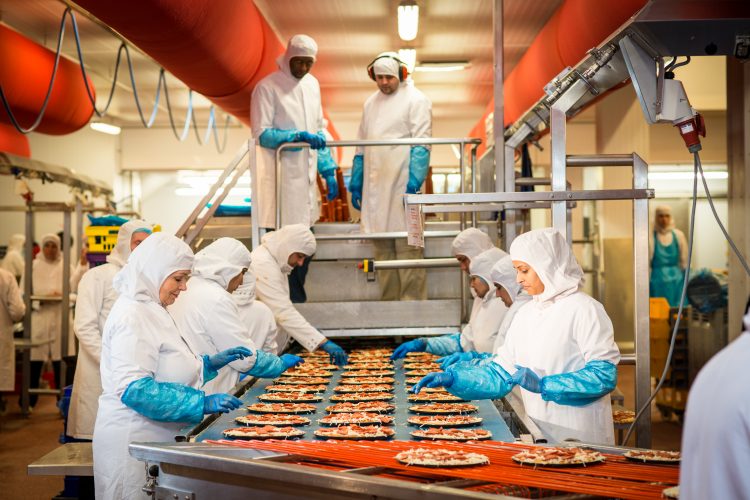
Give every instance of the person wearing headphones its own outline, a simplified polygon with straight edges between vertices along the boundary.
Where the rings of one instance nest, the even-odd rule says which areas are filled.
[[[361,211],[361,225],[363,233],[402,232],[406,230],[403,194],[419,192],[428,172],[430,155],[429,146],[416,145],[412,146],[398,146],[358,147],[355,153],[349,187],[353,207]],[[394,52],[386,52],[377,56],[367,67],[368,76],[377,83],[378,89],[365,103],[358,135],[359,140],[425,138],[431,137],[432,105],[429,99],[415,87],[405,63]],[[382,300],[426,300],[425,269],[402,269],[391,271],[378,271]],[[393,240],[374,240],[375,260],[422,259],[422,249],[408,246],[405,238]]]

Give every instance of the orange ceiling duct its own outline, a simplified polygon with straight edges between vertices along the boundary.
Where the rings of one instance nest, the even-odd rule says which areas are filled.
[[[0,25],[0,83],[9,102],[12,112],[22,127],[29,127],[36,119],[41,109],[47,92],[54,63],[55,53],[3,25]],[[49,102],[43,119],[35,131],[55,135],[61,135],[73,132],[86,125],[94,111],[83,83],[80,65],[61,57]],[[12,123],[4,108],[0,107],[0,123]]]
[[[11,124],[0,123],[0,152],[8,153],[28,158],[30,158],[31,155],[29,142],[27,136],[19,132]]]
[[[504,122],[506,126],[512,123],[544,95],[543,87],[567,66],[574,66],[584,57],[589,49],[595,47],[646,4],[648,0],[620,0],[616,2],[608,2],[605,8],[600,0],[565,0],[560,7],[537,36],[516,66],[504,81]],[[488,105],[484,115],[470,132],[470,136],[482,138],[484,142],[478,149],[479,156],[485,151],[486,135],[485,120],[494,110],[494,98]]]

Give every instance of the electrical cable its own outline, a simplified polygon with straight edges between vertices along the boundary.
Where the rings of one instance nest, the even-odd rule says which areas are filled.
[[[677,57],[673,57],[671,61],[664,67],[664,72],[669,71],[671,70],[673,66],[676,62],[677,61]]]
[[[674,64],[670,67],[670,71],[673,71],[678,68],[686,65],[690,63],[691,59],[691,57],[690,56],[686,56],[686,60],[680,63]]]

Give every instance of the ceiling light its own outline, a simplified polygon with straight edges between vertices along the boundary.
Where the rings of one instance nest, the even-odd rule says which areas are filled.
[[[407,65],[409,73],[413,72],[416,64],[416,50],[411,48],[407,48],[398,50],[399,59]]]
[[[423,61],[420,65],[415,67],[415,72],[448,72],[465,70],[469,65],[469,61],[457,61],[435,62],[427,62]]]
[[[418,31],[419,13],[419,8],[415,1],[411,0],[402,0],[398,7],[398,32],[401,39],[405,41],[410,41],[415,39]]]
[[[118,126],[106,123],[100,122],[90,122],[90,128],[96,131],[107,134],[112,135],[119,135],[121,132],[121,128]]]

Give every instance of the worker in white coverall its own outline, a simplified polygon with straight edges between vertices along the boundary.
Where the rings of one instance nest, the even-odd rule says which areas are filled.
[[[747,367],[750,360],[750,309],[746,308],[746,313],[743,319],[743,332],[725,348],[718,353],[700,370],[689,392],[682,436],[679,493],[680,500],[715,499],[750,499],[750,477],[748,473],[750,466],[750,393],[747,380]]]
[[[274,354],[281,354],[277,341],[277,325],[272,311],[267,305],[256,299],[256,279],[251,268],[244,274],[243,283],[232,294],[232,298],[238,310],[240,320],[247,330],[253,344],[263,351]]]
[[[279,349],[284,350],[291,336],[310,353],[320,347],[330,355],[331,361],[339,365],[346,365],[347,359],[345,351],[335,343],[329,340],[306,320],[293,305],[289,297],[288,283],[286,277],[294,267],[300,265],[305,258],[316,251],[316,241],[310,230],[304,224],[295,224],[267,234],[263,237],[261,245],[252,252],[251,269],[257,280],[256,287],[258,298],[272,310],[279,329],[277,340]]]
[[[17,283],[20,283],[20,279],[23,274],[25,265],[24,250],[25,236],[22,234],[13,234],[10,238],[4,258],[0,263],[0,269],[3,269],[11,273],[17,281]]]
[[[211,356],[200,356],[192,350],[180,333],[165,307],[175,302],[186,287],[193,261],[193,252],[185,243],[172,235],[157,233],[148,238],[134,250],[124,267],[114,276],[113,287],[119,295],[105,324],[102,341],[101,362],[102,389],[93,438],[94,480],[97,500],[146,499],[146,495],[141,489],[146,481],[145,464],[130,456],[127,448],[131,442],[170,442],[185,425],[199,423],[205,414],[231,411],[242,405],[240,400],[227,394],[207,395],[198,388],[216,376],[221,367],[252,354],[246,347],[236,347]]]
[[[357,147],[353,162],[350,185],[353,207],[361,211],[361,225],[363,233],[400,232],[407,231],[403,198],[405,193],[418,193],[429,171],[430,146],[395,146]],[[381,140],[431,137],[431,102],[414,84],[408,76],[408,68],[395,53],[385,52],[375,58],[367,68],[368,76],[377,83],[378,89],[365,103],[358,135],[359,140]],[[426,273],[424,269],[402,269],[377,272],[382,300],[426,300]],[[373,240],[375,260],[422,259],[423,249],[409,246],[404,238],[392,240]]]
[[[240,285],[251,261],[250,251],[239,240],[224,237],[216,240],[196,254],[190,284],[180,299],[168,308],[181,333],[194,351],[201,355],[212,355],[235,346],[246,346],[253,354],[232,364],[215,378],[204,385],[203,389],[208,394],[229,392],[239,380],[242,372],[261,378],[275,378],[289,368],[302,362],[302,358],[288,354],[279,357],[275,354],[262,351],[250,338],[247,327],[243,323],[231,295]]]
[[[15,384],[15,349],[13,341],[13,325],[22,319],[25,314],[26,310],[19,287],[14,276],[4,269],[0,269],[0,392],[14,392]],[[0,401],[0,414],[4,414],[6,410],[6,403],[4,397]]]
[[[75,311],[74,327],[79,343],[79,350],[68,416],[66,434],[77,439],[92,439],[98,406],[98,400],[102,390],[100,372],[101,342],[104,325],[112,307],[118,296],[112,285],[113,278],[125,264],[132,251],[151,234],[153,225],[138,219],[125,222],[119,229],[115,247],[107,257],[107,263],[96,267],[85,273],[79,285]]]
[[[503,300],[496,296],[491,276],[491,270],[496,263],[509,254],[499,249],[494,247],[479,254],[471,260],[470,273],[471,278],[470,285],[475,293],[475,297],[470,316],[469,322],[460,333],[451,334],[437,337],[428,337],[415,339],[404,343],[397,347],[392,355],[392,359],[398,359],[403,357],[409,352],[420,352],[425,351],[435,354],[446,356],[456,353],[466,353],[470,352],[491,353],[495,344],[495,339],[500,325],[508,309]]]
[[[524,233],[513,241],[510,251],[517,274],[517,280],[533,298],[517,312],[510,326],[504,343],[491,363],[479,366],[462,363],[451,366],[444,372],[427,374],[414,388],[416,393],[423,387],[444,387],[453,394],[466,399],[497,399],[506,395],[516,385],[520,386],[526,412],[550,438],[559,442],[569,438],[599,444],[615,444],[610,398],[606,396],[615,388],[620,354],[614,340],[612,323],[601,304],[580,290],[584,274],[560,231],[550,228]]]
[[[459,262],[461,270],[467,274],[470,272],[470,264],[472,259],[481,253],[494,247],[491,239],[486,233],[476,228],[469,228],[460,232],[453,241],[451,247],[452,254]]]
[[[258,166],[258,195],[253,198],[254,215],[258,216],[260,226],[268,229],[277,228],[276,213],[276,150],[281,144],[291,142],[307,142],[311,147],[284,149],[281,154],[281,226],[292,224],[302,224],[309,228],[320,218],[320,204],[316,179],[319,172],[326,181],[329,201],[337,196],[336,165],[326,144],[323,128],[323,117],[319,83],[315,77],[309,73],[316,59],[318,48],[314,40],[306,35],[298,34],[289,39],[285,53],[277,59],[279,70],[262,79],[253,90],[251,101],[251,125],[253,134],[261,146],[261,160]],[[305,263],[294,270],[289,278],[292,302],[306,302],[304,285],[309,258]]]
[[[50,297],[49,301],[44,299],[32,301],[31,334],[32,342],[42,344],[31,348],[31,375],[30,388],[38,388],[40,375],[45,361],[52,360],[55,384],[59,390],[60,374],[60,362],[62,358],[62,326],[61,303],[63,276],[63,262],[59,237],[54,234],[46,234],[42,239],[40,255],[32,262],[32,293],[36,296]],[[70,266],[70,292],[75,293],[82,276],[88,269],[88,265],[79,261],[76,266]],[[67,355],[75,355],[75,349],[73,328],[69,328]],[[39,397],[33,393],[30,397],[30,406],[34,407]],[[72,314],[68,314],[68,320],[72,325]]]

